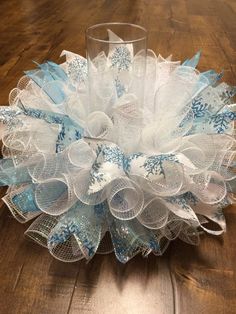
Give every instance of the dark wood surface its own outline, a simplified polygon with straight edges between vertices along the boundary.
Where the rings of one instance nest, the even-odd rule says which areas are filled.
[[[89,263],[80,262],[72,264],[64,264],[55,260],[42,248],[24,238],[23,233],[27,226],[15,222],[1,202],[0,217],[0,314],[15,313],[40,314],[57,313],[102,313],[192,314],[236,313],[236,210],[232,206],[225,210],[228,227],[227,233],[219,238],[204,235],[200,247],[193,247],[180,242],[173,243],[165,255],[160,258],[152,256],[146,259],[138,257],[123,266],[116,261],[113,255],[97,256]],[[31,59],[40,62],[50,59],[57,62],[62,49],[70,50],[85,55],[84,30],[90,25],[101,22],[118,21],[132,22],[145,26],[149,32],[149,47],[165,56],[173,54],[174,59],[184,59],[193,55],[197,50],[202,49],[203,54],[199,70],[213,68],[219,71],[224,69],[224,81],[236,85],[236,0],[92,0],[0,0],[0,105],[7,104],[9,91],[15,86],[23,71],[32,68]]]

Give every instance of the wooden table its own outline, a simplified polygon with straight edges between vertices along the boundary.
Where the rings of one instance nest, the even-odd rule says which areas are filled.
[[[193,247],[178,241],[172,244],[166,254],[159,258],[152,256],[146,259],[138,257],[124,265],[116,261],[113,255],[97,256],[89,263],[81,262],[70,264],[64,264],[52,258],[46,250],[24,239],[23,233],[27,226],[16,223],[1,202],[0,222],[0,313],[32,314],[63,313],[94,313],[105,314],[109,313],[162,314],[176,313],[185,314],[207,314],[236,313],[236,219],[235,208],[230,207],[225,210],[228,226],[227,234],[220,238],[204,236],[199,247]],[[197,50],[202,49],[203,54],[199,70],[213,68],[218,71],[224,69],[224,80],[231,84],[235,83],[236,63],[236,0],[230,0],[95,0],[0,0],[0,75],[1,105],[7,104],[9,91],[14,88],[23,71],[33,67],[31,60],[39,62],[50,59],[57,62],[62,49],[70,50],[85,55],[84,31],[88,26],[100,22],[119,21],[136,23],[145,26],[149,32],[149,47],[165,56],[173,54],[174,59],[184,59],[193,55]]]

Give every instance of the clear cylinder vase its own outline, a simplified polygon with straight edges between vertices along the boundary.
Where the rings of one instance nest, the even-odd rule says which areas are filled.
[[[112,107],[120,98],[126,94],[131,94],[136,95],[139,105],[143,105],[144,81],[146,66],[146,54],[147,32],[143,27],[137,25],[125,23],[104,23],[89,27],[86,32],[87,52],[90,106],[92,110],[96,110],[109,111]]]
[[[89,27],[86,32],[88,72],[89,92],[89,112],[100,111],[105,112],[108,116],[112,116],[114,120],[114,126],[126,130],[127,135],[131,136],[130,131],[140,128],[141,112],[143,107],[146,69],[147,39],[147,31],[142,27],[137,25],[126,23],[104,23]],[[116,140],[121,142],[124,135],[119,131],[119,139]],[[127,127],[133,129],[128,131]],[[126,143],[127,147],[131,144]]]

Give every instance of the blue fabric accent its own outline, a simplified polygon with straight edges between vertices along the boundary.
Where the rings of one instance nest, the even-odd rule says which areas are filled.
[[[131,166],[131,162],[139,157],[145,155],[142,153],[135,153],[131,154],[127,155],[129,156],[124,156],[123,164],[123,168],[126,173],[129,173],[130,171]]]
[[[184,66],[188,66],[194,68],[196,68],[197,64],[198,65],[201,55],[201,51],[199,51],[190,59],[185,60],[182,65]]]
[[[12,159],[0,159],[0,186],[13,185],[24,183],[31,182],[32,180],[31,176],[30,176],[26,167],[22,167],[18,168],[14,166]]]
[[[44,70],[38,71],[40,70],[33,70],[29,71],[25,71],[25,74],[37,84],[50,98],[55,104],[59,104],[63,102],[65,99],[65,94],[62,89],[62,86],[60,81],[55,81],[50,72]]]
[[[103,173],[100,170],[101,167],[103,163],[108,162],[112,164],[117,166],[117,167],[122,169],[123,167],[124,154],[120,148],[116,144],[104,145],[103,144],[98,146],[97,151],[96,150],[97,157],[92,166],[90,173],[90,182],[91,184],[95,184],[103,181],[104,179]]]
[[[55,63],[51,61],[48,61],[45,63],[37,65],[41,68],[39,69],[49,72],[49,73],[55,81],[56,80],[67,82],[68,81],[68,77],[66,73],[62,68],[62,67]]]
[[[68,77],[64,70],[58,65],[54,62],[48,61],[48,62],[41,64],[37,64],[40,70],[40,71],[36,69],[36,70],[25,71],[25,74],[35,82],[50,98],[55,104],[59,104],[63,102],[65,99],[65,94],[62,88],[62,83],[64,83],[68,81]]]
[[[76,123],[68,117],[66,116],[63,123],[62,124],[60,133],[58,134],[58,138],[56,144],[56,152],[58,152],[62,151],[68,146],[72,143],[82,138],[83,133],[83,129]]]
[[[213,70],[210,70],[203,72],[200,74],[200,80],[201,78],[201,77],[205,77],[209,80],[209,84],[212,85],[216,84],[218,80],[219,81],[223,76],[223,72],[219,73],[218,73]]]
[[[32,212],[39,211],[41,210],[37,207],[35,200],[35,186],[33,185],[31,185],[28,187],[22,192],[12,197],[12,203],[17,207],[19,211],[24,213],[28,212]]]
[[[98,189],[96,192],[101,189],[107,184],[109,183],[107,180],[103,170],[101,170],[104,163],[109,163],[120,170],[129,175],[131,168],[132,162],[140,157],[143,157],[142,164],[138,167],[144,168],[145,172],[145,176],[147,179],[151,175],[161,175],[165,176],[163,165],[163,161],[169,161],[173,162],[178,163],[178,158],[173,154],[163,154],[150,156],[146,156],[141,153],[136,153],[126,156],[122,150],[115,144],[105,144],[98,146],[97,152],[97,157],[92,166],[90,173],[90,187],[97,185]]]

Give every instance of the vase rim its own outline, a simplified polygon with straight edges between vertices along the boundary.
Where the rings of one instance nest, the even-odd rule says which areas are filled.
[[[147,31],[144,27],[137,24],[130,23],[126,22],[106,22],[104,23],[100,23],[92,25],[87,28],[85,32],[87,38],[89,38],[95,41],[106,43],[115,44],[126,44],[133,43],[145,40],[147,39]],[[126,40],[121,39],[124,41],[122,43],[118,41],[113,41],[102,39],[97,38],[97,37],[90,34],[89,33],[90,31],[107,26],[109,30],[109,26],[114,26],[117,25],[124,26],[128,26],[141,30],[143,33],[144,34],[136,39]]]

